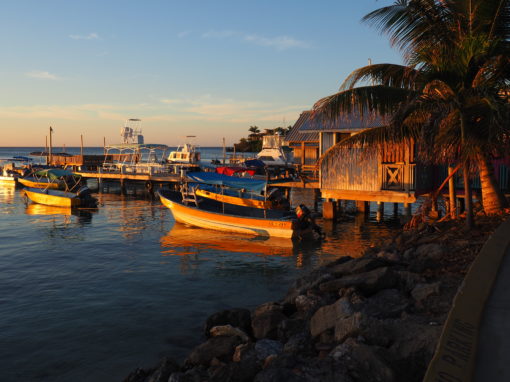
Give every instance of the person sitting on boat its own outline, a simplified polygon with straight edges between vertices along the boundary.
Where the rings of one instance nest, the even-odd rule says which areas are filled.
[[[268,200],[269,200],[273,203],[274,207],[272,208],[283,210],[289,210],[290,208],[290,204],[288,200],[278,188],[273,188],[268,194]]]
[[[300,204],[296,209],[296,213],[298,220],[299,227],[301,231],[311,230],[321,237],[322,237],[322,231],[320,227],[316,223],[310,211],[304,204]]]

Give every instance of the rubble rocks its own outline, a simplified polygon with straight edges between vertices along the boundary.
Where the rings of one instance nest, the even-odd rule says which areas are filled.
[[[155,369],[137,369],[126,378],[124,382],[176,382],[207,381],[238,382],[246,381],[275,382],[287,381],[390,382],[402,381],[415,382],[421,381],[434,350],[451,303],[467,269],[486,238],[497,225],[492,219],[490,224],[480,227],[476,244],[469,245],[469,235],[453,224],[432,228],[425,225],[415,231],[401,233],[381,248],[371,248],[360,258],[343,257],[325,266],[314,270],[297,281],[282,301],[262,304],[251,312],[246,309],[231,309],[216,313],[209,317],[205,325],[206,341],[191,351],[184,364],[179,366],[167,360]]]

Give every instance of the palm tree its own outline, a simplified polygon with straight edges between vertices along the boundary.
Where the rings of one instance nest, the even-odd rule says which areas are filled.
[[[471,190],[469,186],[470,171],[476,166],[480,171],[483,205],[486,213],[495,213],[508,205],[498,186],[491,165],[492,154],[505,152],[509,146],[509,104],[508,99],[510,75],[509,47],[510,27],[510,0],[399,0],[392,5],[381,8],[365,16],[363,20],[371,23],[390,36],[391,43],[403,52],[405,65],[385,64],[372,65],[355,70],[342,84],[340,92],[319,100],[314,106],[315,114],[328,122],[354,111],[362,115],[377,114],[388,117],[389,122],[386,126],[365,131],[339,143],[337,149],[355,143],[372,151],[383,142],[398,143],[412,138],[420,144],[420,156],[436,163],[463,163],[467,217],[467,225],[472,226]],[[359,83],[368,81],[372,84],[356,87]]]

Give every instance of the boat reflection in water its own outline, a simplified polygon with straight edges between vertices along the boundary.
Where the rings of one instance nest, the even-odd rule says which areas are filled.
[[[35,203],[27,204],[25,211],[27,215],[45,216],[52,217],[63,217],[63,223],[65,224],[72,223],[73,220],[72,217],[77,217],[78,223],[89,223],[91,220],[94,212],[97,212],[97,209],[76,209],[68,207],[61,207],[44,205]]]
[[[292,240],[274,237],[254,237],[250,235],[245,235],[191,227],[180,223],[175,223],[169,233],[161,238],[161,246],[169,249],[162,251],[166,255],[185,255],[191,253],[197,253],[202,249],[212,249],[240,253],[253,253],[271,256],[293,256],[293,244]]]
[[[197,267],[199,262],[210,259],[212,251],[217,251],[223,253],[228,252],[238,254],[245,254],[248,256],[267,256],[288,257],[296,255],[301,256],[293,241],[289,239],[274,237],[262,237],[217,231],[200,228],[191,227],[181,223],[175,223],[171,230],[164,236],[160,240],[163,256],[182,256],[181,272],[186,273],[192,269]],[[296,267],[300,266],[301,260],[296,259]]]

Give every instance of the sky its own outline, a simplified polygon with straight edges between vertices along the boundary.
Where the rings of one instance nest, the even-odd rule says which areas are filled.
[[[183,143],[186,135],[196,135],[195,143],[204,146],[221,146],[223,138],[228,146],[247,136],[251,125],[262,129],[293,125],[303,110],[309,110],[318,99],[336,92],[345,77],[355,69],[367,65],[369,57],[373,63],[402,63],[400,55],[376,29],[360,21],[364,15],[391,2],[380,0],[347,1],[343,0],[231,0],[138,0],[45,0],[2,1],[0,16],[0,146],[43,146],[52,126],[54,146],[79,146],[81,134],[86,147],[120,143],[120,131],[129,118],[140,118],[146,143],[157,143],[175,146]]]

